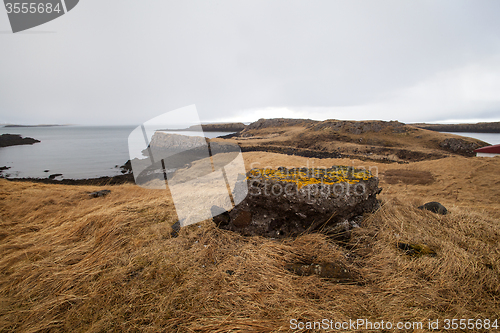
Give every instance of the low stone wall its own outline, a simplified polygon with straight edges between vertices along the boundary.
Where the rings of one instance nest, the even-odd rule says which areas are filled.
[[[321,231],[336,237],[344,238],[349,236],[349,230],[354,227],[364,213],[371,212],[380,207],[376,196],[381,190],[378,186],[378,178],[374,177],[369,171],[342,166],[334,166],[327,169],[310,169],[306,168],[288,169],[281,167],[276,170],[266,169],[253,169],[247,173],[248,195],[242,202],[229,212],[215,216],[214,221],[220,228],[237,232],[246,235],[257,235],[274,238],[293,237],[307,231]],[[213,206],[213,212],[221,211],[219,207]]]

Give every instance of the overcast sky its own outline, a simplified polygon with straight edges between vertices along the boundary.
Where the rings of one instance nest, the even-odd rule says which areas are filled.
[[[5,8],[0,8],[0,123],[130,124],[137,125],[163,113],[195,103],[202,122],[231,121],[254,121],[260,118],[282,117],[322,119],[376,119],[409,122],[500,121],[500,0],[447,1],[310,1],[234,1],[157,1],[81,0],[73,10],[55,20],[22,33],[12,34]]]

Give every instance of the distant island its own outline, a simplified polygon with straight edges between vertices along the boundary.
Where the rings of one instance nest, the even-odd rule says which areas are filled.
[[[63,126],[67,126],[67,125],[49,124],[31,125],[13,124],[3,125],[4,128],[11,128],[28,127],[52,127]]]
[[[203,131],[210,132],[238,132],[244,130],[246,127],[246,125],[240,122],[241,123],[222,123],[206,124],[202,124],[201,127]],[[162,129],[159,131],[200,131],[200,125],[194,125],[184,129]]]
[[[500,122],[479,122],[481,123],[467,124],[428,124],[424,123],[410,124],[413,126],[429,130],[441,132],[457,132],[480,133],[500,133]]]
[[[19,145],[31,145],[42,141],[34,139],[33,138],[25,137],[23,138],[21,135],[17,134],[3,134],[1,135],[0,136],[0,147],[5,147]]]

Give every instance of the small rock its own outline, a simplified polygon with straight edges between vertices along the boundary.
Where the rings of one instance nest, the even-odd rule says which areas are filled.
[[[57,174],[53,174],[49,175],[49,177],[47,178],[51,179],[55,179],[57,177],[63,176],[63,174],[59,173]]]
[[[50,171],[50,170],[47,169],[42,172],[45,172],[46,173]]]
[[[428,246],[424,244],[418,244],[402,243],[398,243],[397,245],[399,249],[405,251],[405,254],[415,257],[420,257],[425,255],[429,256],[434,257],[438,254]]]
[[[171,228],[172,228],[171,236],[175,238],[176,237],[179,235],[179,232],[181,228],[180,223],[178,220],[177,222],[173,224]]]
[[[124,174],[128,174],[132,173],[132,168],[131,161],[129,160],[127,160],[127,162],[121,166],[116,165],[115,167],[119,167],[121,169],[121,173]]]
[[[359,224],[357,222],[361,221],[363,217],[361,216],[357,216],[350,220],[345,219],[337,224],[324,227],[325,228],[321,229],[323,233],[330,235],[334,239],[341,241],[350,239],[351,235],[351,230],[355,228],[359,228]]]
[[[92,192],[88,193],[90,197],[97,198],[97,197],[101,197],[105,196],[111,192],[110,190],[99,190],[101,191]]]
[[[214,205],[211,209],[211,213],[213,217],[213,220],[218,227],[223,227],[228,225],[230,221],[230,218],[229,213],[222,208]]]
[[[429,202],[417,208],[424,210],[428,210],[434,213],[445,215],[448,213],[447,209],[441,204],[438,202]]]
[[[335,282],[344,283],[355,282],[357,279],[353,273],[346,267],[338,263],[326,262],[327,263],[313,264],[291,263],[285,265],[285,269],[298,275],[303,276],[317,275],[322,278],[326,278],[334,280]]]

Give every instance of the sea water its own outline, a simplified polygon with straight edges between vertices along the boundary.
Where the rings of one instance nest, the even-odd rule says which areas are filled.
[[[35,177],[46,178],[51,174],[63,174],[63,178],[74,179],[94,178],[104,176],[115,176],[121,174],[119,167],[129,159],[128,136],[136,126],[55,126],[51,127],[0,127],[0,134],[19,134],[25,137],[29,137],[42,141],[31,145],[23,145],[0,148],[0,167],[6,166],[11,168],[3,171],[3,175],[9,178]],[[204,132],[205,136],[209,138],[229,134],[224,132]],[[200,133],[174,132],[183,135],[194,135]]]
[[[492,145],[500,144],[500,133],[478,133],[458,132],[443,132],[441,133],[446,133],[469,137],[481,140]]]

